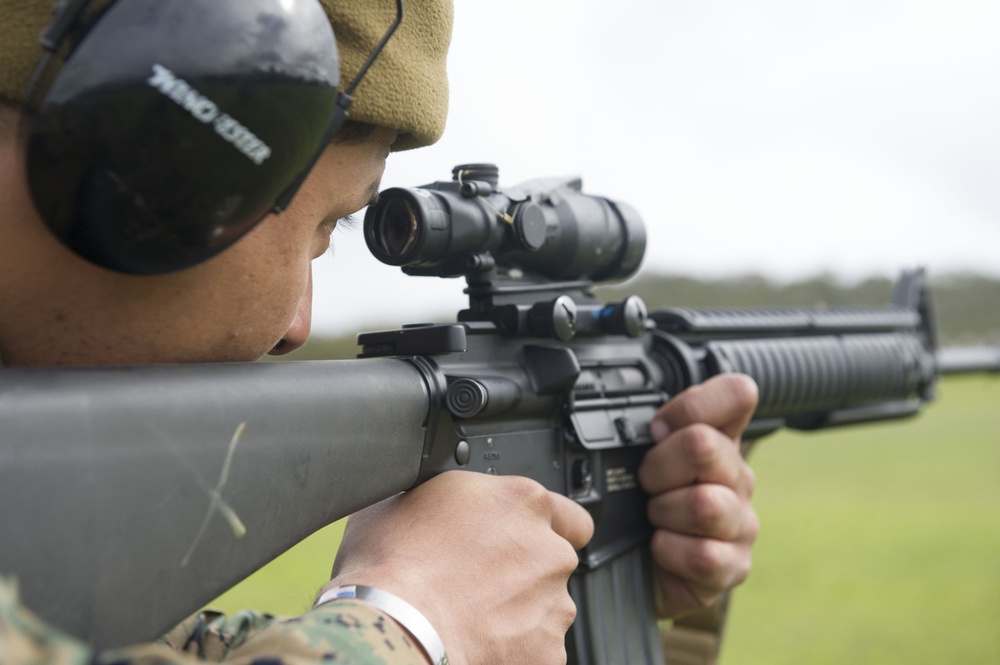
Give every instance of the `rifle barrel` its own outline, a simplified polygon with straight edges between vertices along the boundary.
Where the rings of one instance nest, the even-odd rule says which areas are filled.
[[[991,372],[1000,372],[1000,345],[985,345],[972,347],[950,347],[938,350],[936,354],[936,365],[938,372],[942,375],[966,373]]]

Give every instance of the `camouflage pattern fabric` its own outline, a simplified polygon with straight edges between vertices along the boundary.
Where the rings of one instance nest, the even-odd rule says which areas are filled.
[[[339,665],[427,665],[422,651],[395,622],[379,611],[361,602],[350,600],[328,603],[297,618],[280,619],[264,614],[243,611],[230,618],[216,612],[204,612],[190,617],[155,643],[134,646],[95,654],[83,643],[46,625],[19,604],[16,584],[0,576],[0,665],[187,665],[206,661],[245,665],[304,665],[316,663]]]

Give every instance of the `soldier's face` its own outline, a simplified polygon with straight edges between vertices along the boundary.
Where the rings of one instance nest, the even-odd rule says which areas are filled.
[[[0,284],[0,354],[5,364],[38,365],[227,361],[255,359],[272,350],[284,353],[300,346],[309,334],[311,315],[311,261],[327,249],[335,222],[365,206],[377,190],[395,132],[381,128],[363,142],[331,145],[313,169],[290,207],[280,215],[269,216],[239,242],[214,259],[188,270],[161,276],[128,276],[97,268],[69,252],[48,233],[27,197],[26,187],[0,190],[0,203],[5,211],[16,211],[14,228],[0,232],[0,242],[15,241],[22,250],[18,256],[6,258]],[[0,167],[6,184],[24,168],[9,151],[4,151]]]

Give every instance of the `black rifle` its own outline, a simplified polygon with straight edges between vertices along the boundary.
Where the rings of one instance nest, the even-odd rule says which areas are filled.
[[[607,305],[590,295],[592,283],[625,278],[638,268],[645,248],[645,228],[635,211],[621,203],[580,193],[580,180],[539,180],[500,190],[495,166],[472,165],[455,168],[455,180],[415,189],[388,189],[366,215],[365,238],[377,257],[415,275],[466,276],[470,303],[455,322],[358,335],[366,360],[2,371],[0,381],[0,573],[17,575],[26,605],[46,620],[101,649],[154,638],[298,541],[325,525],[451,468],[527,476],[582,503],[595,517],[596,532],[569,584],[580,614],[566,641],[572,664],[663,663],[652,597],[644,497],[635,470],[652,442],[648,426],[656,410],[674,394],[719,372],[747,372],[760,386],[760,404],[746,434],[752,439],[783,427],[813,429],[914,415],[932,398],[937,377],[952,372],[1000,370],[1000,348],[939,352],[921,272],[904,275],[892,304],[878,309],[666,310],[649,315],[638,297]]]

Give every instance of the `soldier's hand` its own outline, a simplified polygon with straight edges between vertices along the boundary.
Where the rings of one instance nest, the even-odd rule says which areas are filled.
[[[742,582],[748,575],[751,563],[751,548],[759,529],[758,517],[750,504],[755,475],[739,453],[740,438],[756,407],[758,392],[752,380],[744,375],[722,374],[685,391],[664,405],[652,423],[653,436],[658,442],[647,454],[639,470],[640,484],[651,496],[648,506],[649,518],[656,529],[651,544],[658,589],[657,599],[658,613],[666,619],[712,604],[728,589]]]
[[[575,550],[583,547],[593,534],[593,521],[581,506],[523,477],[501,477],[469,472],[450,472],[350,517],[334,567],[334,584],[366,584],[394,593],[422,611],[440,634],[452,665],[484,663],[566,663],[564,636],[576,616],[576,608],[567,591],[567,580],[579,562]]]

